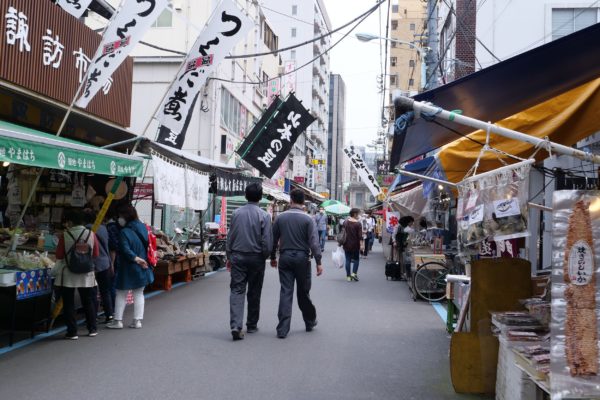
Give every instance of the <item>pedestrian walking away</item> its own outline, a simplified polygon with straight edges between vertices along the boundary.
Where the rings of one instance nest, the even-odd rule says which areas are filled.
[[[247,333],[257,332],[260,313],[260,303],[265,271],[265,263],[272,250],[273,243],[271,217],[267,212],[258,207],[263,194],[261,183],[252,183],[245,188],[245,196],[248,203],[233,212],[226,244],[227,268],[231,273],[230,288],[230,327],[233,340],[240,340],[244,338],[244,334],[242,330],[244,315],[244,300],[247,290],[248,312],[246,323]]]
[[[94,259],[98,257],[100,245],[96,236],[92,231],[84,227],[84,218],[81,210],[66,210],[64,220],[65,233],[60,237],[56,250],[56,256],[57,262],[51,273],[55,278],[55,285],[60,288],[60,293],[63,300],[64,310],[63,312],[67,329],[65,339],[78,340],[76,312],[74,297],[77,288],[85,313],[86,324],[88,331],[88,336],[97,336],[96,313],[97,315],[96,304],[93,298],[96,284],[94,269]]]
[[[312,331],[317,324],[317,316],[316,309],[310,297],[311,281],[311,256],[315,258],[318,277],[323,273],[321,262],[321,250],[316,223],[312,218],[303,211],[303,207],[305,199],[304,192],[298,189],[293,189],[290,194],[291,203],[289,209],[278,216],[273,225],[273,250],[271,256],[271,266],[275,268],[279,267],[279,275],[281,287],[278,315],[279,323],[277,327],[277,337],[282,339],[287,337],[290,330],[294,289],[294,282],[296,285],[298,306],[301,310],[307,333]],[[279,264],[276,259],[276,253],[279,248]]]
[[[359,265],[361,244],[363,235],[362,225],[358,219],[360,211],[357,207],[350,210],[350,216],[346,220],[344,224],[344,228],[346,232],[346,239],[343,245],[346,259],[345,264],[347,279],[348,282],[359,280],[357,274]]]
[[[134,307],[134,315],[133,320],[129,327],[138,329],[142,327],[142,322],[144,315],[145,300],[143,293],[145,287],[154,281],[154,276],[147,259],[149,240],[148,229],[145,224],[140,221],[136,209],[131,205],[123,205],[118,208],[118,222],[121,228],[119,235],[118,267],[116,279],[116,295],[114,315],[113,321],[106,326],[111,329],[123,329],[122,319],[126,304],[126,298],[129,290],[133,291]]]
[[[325,252],[324,251],[327,235],[327,222],[328,218],[323,207],[319,207],[319,211],[315,216],[315,222],[317,227],[318,233],[321,252]]]

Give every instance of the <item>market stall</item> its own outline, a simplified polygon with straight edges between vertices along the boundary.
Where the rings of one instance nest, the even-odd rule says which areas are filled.
[[[0,226],[0,327],[8,332],[8,344],[12,344],[15,330],[29,330],[32,335],[40,324],[48,322],[52,284],[48,268],[54,264],[54,251],[62,231],[62,217],[66,209],[89,207],[98,211],[106,199],[117,178],[124,178],[115,193],[116,201],[128,201],[131,195],[134,179],[143,175],[143,159],[99,148],[6,122],[0,120]]]

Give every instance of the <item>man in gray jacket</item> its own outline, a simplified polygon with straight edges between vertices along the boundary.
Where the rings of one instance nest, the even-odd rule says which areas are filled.
[[[296,282],[297,290],[298,305],[302,313],[307,333],[311,331],[317,324],[316,309],[310,298],[311,280],[311,252],[316,261],[317,267],[317,276],[321,275],[323,270],[321,264],[321,249],[319,243],[316,224],[312,218],[303,211],[304,193],[298,189],[293,189],[290,194],[291,203],[289,210],[279,215],[275,221],[273,228],[273,238],[274,244],[271,256],[271,266],[277,269],[276,253],[279,245],[279,273],[281,286],[278,316],[277,337],[282,339],[286,337],[290,329],[294,288],[294,282]]]
[[[230,326],[233,340],[240,340],[244,338],[244,334],[242,330],[244,313],[244,299],[247,287],[248,313],[246,324],[248,333],[252,333],[258,330],[257,324],[259,319],[261,295],[265,270],[265,262],[271,252],[273,244],[270,214],[259,208],[259,203],[263,194],[261,183],[250,183],[245,190],[245,195],[248,203],[233,212],[227,239],[227,269],[231,272],[230,295]]]

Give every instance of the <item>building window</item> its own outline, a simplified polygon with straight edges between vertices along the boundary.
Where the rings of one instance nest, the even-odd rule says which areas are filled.
[[[394,41],[390,41],[391,45],[391,48],[395,48],[397,47],[397,43]]]
[[[415,23],[411,23],[410,25],[410,29],[411,31],[415,31],[416,28]]]
[[[278,38],[270,27],[264,19],[263,19],[261,24],[262,28],[262,35],[263,41],[269,50],[274,51],[278,50]]]
[[[354,206],[357,207],[361,207],[365,204],[363,204],[364,200],[364,193],[360,192],[357,192],[355,195],[355,202]]]
[[[152,27],[172,27],[172,14],[170,10],[169,9],[165,9],[158,17],[156,21],[153,23]]]
[[[392,20],[391,23],[392,30],[397,30],[398,26],[398,20]]]
[[[392,7],[392,13],[398,13],[399,9],[399,8],[398,4],[393,4]]]
[[[295,38],[297,33],[297,29],[295,28],[291,28],[291,37],[294,38]]]
[[[415,86],[414,85],[414,79],[410,78],[412,79],[409,79],[409,87]]]
[[[592,25],[598,22],[598,8],[557,8],[552,10],[552,40],[555,40]]]
[[[396,86],[397,84],[397,79],[396,75],[391,75],[390,78],[390,85],[392,86]]]
[[[291,60],[296,60],[296,50],[291,50],[290,52],[290,56]]]
[[[415,60],[409,60],[409,67],[415,67]]]
[[[390,63],[391,67],[395,67],[397,63],[397,57],[391,57],[390,59]]]
[[[241,136],[247,132],[248,122],[248,116],[250,115],[246,109],[236,98],[232,96],[230,92],[224,88],[222,88],[221,95],[221,116],[220,120],[221,126],[233,134]]]
[[[226,154],[227,140],[227,135],[221,135],[220,152],[222,155]]]
[[[292,5],[292,15],[295,15],[293,16],[297,15],[298,7],[297,5]]]

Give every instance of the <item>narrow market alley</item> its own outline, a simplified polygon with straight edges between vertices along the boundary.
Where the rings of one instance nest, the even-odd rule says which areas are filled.
[[[96,338],[81,336],[78,341],[65,341],[62,333],[0,356],[0,399],[7,399],[235,399],[458,399],[473,398],[455,394],[451,386],[448,363],[449,340],[444,323],[434,308],[426,302],[413,302],[405,282],[387,281],[384,276],[384,260],[381,247],[378,243],[367,259],[362,259],[359,271],[360,282],[346,282],[344,271],[332,266],[331,258],[334,242],[328,242],[324,262],[325,273],[319,278],[313,276],[312,297],[318,311],[318,327],[311,333],[305,332],[299,309],[294,305],[291,332],[285,340],[278,339],[275,334],[279,284],[277,272],[267,266],[263,293],[259,331],[238,342],[232,342],[228,327],[229,275],[225,270],[150,298],[147,303],[143,330],[109,331],[102,326]],[[125,319],[129,320],[131,311],[128,306]]]

